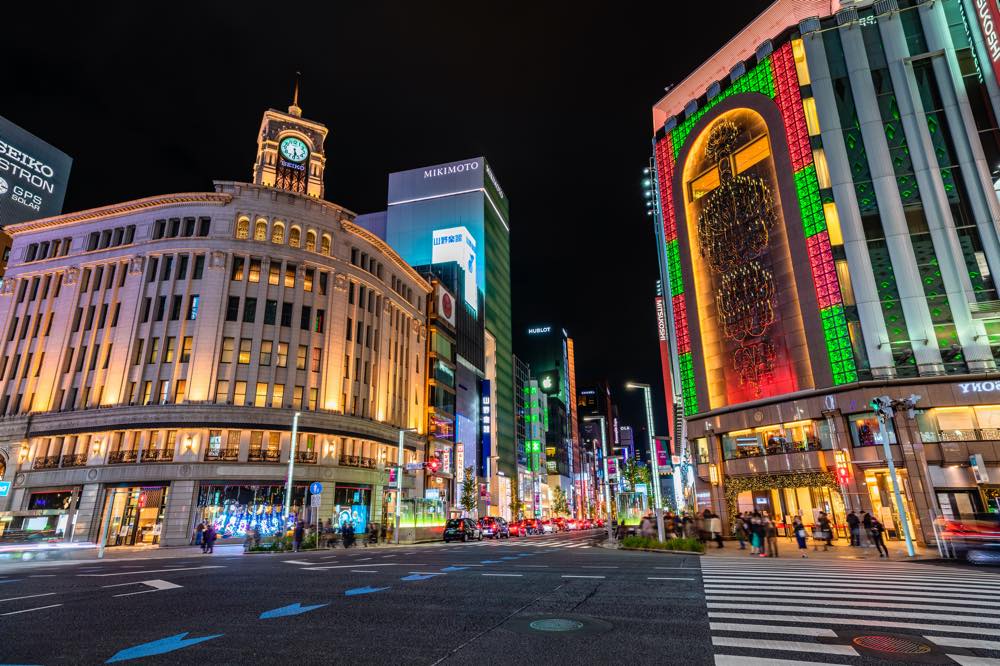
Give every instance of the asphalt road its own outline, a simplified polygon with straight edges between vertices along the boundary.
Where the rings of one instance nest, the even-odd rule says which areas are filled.
[[[81,664],[134,661],[144,663],[373,663],[524,663],[537,664],[620,663],[640,659],[689,664],[712,663],[712,645],[697,557],[607,550],[598,546],[600,532],[567,533],[478,543],[328,551],[278,555],[203,556],[195,548],[174,558],[11,568],[0,571],[0,662],[7,664]]]

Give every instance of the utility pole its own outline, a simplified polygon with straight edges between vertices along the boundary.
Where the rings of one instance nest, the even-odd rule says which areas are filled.
[[[905,538],[907,550],[909,557],[915,557],[915,552],[912,538],[909,528],[905,506],[899,486],[899,482],[888,438],[888,433],[884,426],[887,419],[891,421],[894,414],[894,405],[900,404],[895,402],[888,396],[878,396],[872,400],[870,404],[876,413],[880,436],[893,488],[902,530]],[[913,400],[908,409],[912,409]],[[915,396],[918,400],[920,396]]]
[[[287,528],[287,521],[290,515],[294,466],[297,449],[298,422],[300,416],[300,412],[296,411],[293,416],[292,424],[290,448],[289,452],[284,509],[284,519],[286,522],[285,528]]]

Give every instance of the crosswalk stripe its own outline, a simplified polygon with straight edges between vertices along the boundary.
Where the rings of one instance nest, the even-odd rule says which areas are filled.
[[[870,589],[867,593],[857,594],[842,594],[826,592],[816,592],[814,587],[806,594],[799,591],[777,591],[755,588],[753,593],[755,597],[789,597],[801,599],[805,597],[811,599],[852,600],[870,596]],[[950,601],[955,601],[955,594],[937,594],[928,592],[921,596],[879,595],[879,600],[894,601],[911,601],[936,603],[943,600]],[[963,595],[962,602],[967,605],[974,606],[1000,606],[1000,601],[989,601],[973,600]],[[706,585],[706,592],[722,594],[734,594],[739,591],[745,592],[745,588],[741,590],[730,588],[722,590]],[[843,603],[838,601],[831,601],[831,603]]]
[[[859,581],[846,578],[839,579],[840,582],[828,581],[819,581],[806,578],[801,579],[783,578],[771,580],[767,580],[752,578],[755,586],[767,584],[808,584],[814,588],[820,585],[833,587],[856,586]],[[988,592],[998,589],[993,585],[980,586],[942,584],[934,585],[934,589],[951,590],[965,592]],[[741,577],[721,578],[709,575],[703,575],[704,580],[708,583],[737,583],[745,585],[750,580],[747,576]],[[928,585],[919,585],[909,582],[901,582],[884,576],[879,582],[897,584],[902,587],[928,587]]]
[[[853,618],[823,617],[802,615],[777,615],[711,611],[707,613],[708,618],[780,622],[807,622],[854,626],[858,624],[857,620]],[[963,627],[951,625],[924,623],[903,622],[887,620],[866,619],[864,621],[865,626],[869,626],[927,631],[941,631],[951,633],[962,633],[966,634],[1000,636],[1000,629],[985,627]]]
[[[722,631],[752,633],[770,633],[788,635],[836,637],[836,632],[827,628],[811,627],[781,626],[738,623],[710,622],[710,630],[715,631]]]
[[[745,572],[739,573],[735,572],[727,573],[706,572],[706,575],[719,578],[739,578],[745,580],[749,575],[755,580],[767,581],[778,580],[802,580],[814,582],[819,581],[834,581],[848,579],[857,579],[859,575],[855,572],[849,572],[834,574],[825,574],[804,572],[774,573]],[[927,582],[934,582],[944,584],[961,585],[985,588],[995,584],[994,580],[981,583],[971,583],[966,579],[951,577],[915,576],[882,572],[878,576],[888,578],[896,581]]]
[[[980,649],[997,651],[1000,650],[1000,642],[965,638],[951,637],[932,635],[924,635],[924,638],[942,646]]]
[[[845,645],[821,644],[796,641],[786,641],[763,639],[750,639],[738,637],[726,637],[712,636],[712,642],[714,646],[725,647],[738,647],[746,649],[775,650],[854,656],[860,656],[852,647]]]
[[[910,587],[905,589],[893,584],[892,591],[901,593],[931,597],[942,597],[952,599],[956,596],[953,591],[936,592],[939,588],[931,586]],[[723,585],[706,583],[705,587],[706,591],[733,592],[742,592],[746,591],[746,585]],[[787,592],[791,595],[802,592],[812,592],[816,591],[816,586],[780,585],[780,591]],[[851,587],[842,588],[838,587],[829,591],[846,594],[851,593],[861,594],[866,596],[871,594],[871,588]],[[1000,593],[996,594],[963,594],[961,599],[986,600],[1000,600]],[[771,587],[755,586],[755,594],[770,593]],[[815,596],[813,593],[807,596]],[[776,590],[773,594],[777,594]]]
[[[961,666],[1000,666],[1000,659],[991,658],[968,655],[961,655],[947,654],[946,656],[950,658]]]
[[[733,655],[721,655],[715,655],[715,662],[716,666],[828,666],[829,662],[818,662],[795,660],[789,660],[743,656]]]
[[[885,608],[909,610],[923,610],[944,611],[956,613],[979,613],[1000,616],[999,610],[995,610],[983,608],[969,608],[962,606],[899,603],[875,601],[870,602],[864,601],[853,601],[849,602],[838,602],[845,606],[860,608]],[[707,595],[706,599],[710,601],[746,601],[746,595],[729,596],[715,595]],[[782,599],[761,599],[755,595],[755,600],[760,605],[764,603],[781,603],[788,600]],[[1000,617],[996,617],[995,621],[1000,623]]]
[[[833,608],[818,606],[796,605],[778,605],[748,604],[744,598],[743,603],[726,603],[710,602],[706,604],[709,609],[730,610],[742,610],[779,611],[813,613],[837,615],[887,617],[932,620],[940,618],[940,614],[909,612],[897,610],[868,610],[856,608]],[[994,625],[1000,625],[1000,618],[977,616],[958,616],[950,619],[957,621],[969,623],[980,623]]]

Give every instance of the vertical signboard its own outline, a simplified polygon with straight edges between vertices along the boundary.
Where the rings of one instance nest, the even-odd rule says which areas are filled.
[[[465,274],[464,301],[474,311],[478,311],[478,289],[476,281],[477,265],[477,246],[476,241],[471,232],[464,226],[436,230],[432,231],[432,252],[431,263],[436,264],[456,262]]]
[[[673,453],[671,442],[675,439],[673,396],[671,365],[671,355],[668,337],[668,329],[664,298],[656,295],[656,312],[660,354],[661,360],[661,370],[667,414],[668,439],[666,443],[670,454]]]
[[[975,0],[975,7],[978,21],[984,41],[984,46],[991,64],[995,78],[1000,82],[1000,35],[998,35],[998,20],[1000,20],[1000,14],[996,0]]]
[[[0,228],[15,223],[57,215],[61,213],[72,162],[69,156],[0,116]]]
[[[482,379],[481,400],[480,418],[481,428],[481,460],[488,460],[492,454],[492,415],[491,392],[491,381]]]

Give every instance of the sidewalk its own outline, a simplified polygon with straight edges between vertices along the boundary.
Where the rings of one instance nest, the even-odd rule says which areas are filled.
[[[808,559],[835,560],[886,560],[879,557],[877,549],[873,546],[852,547],[846,539],[833,540],[834,546],[825,551],[823,542],[816,544],[810,539],[805,553]],[[889,552],[889,560],[904,561],[941,559],[936,547],[925,548],[915,545],[915,557],[908,558],[905,543],[899,541],[885,542]],[[705,556],[744,556],[749,559],[758,557],[750,554],[750,546],[747,542],[745,551],[739,548],[739,541],[727,539],[721,549],[711,542],[706,544]],[[801,559],[801,553],[794,538],[780,537],[778,541],[778,558],[788,558]]]

